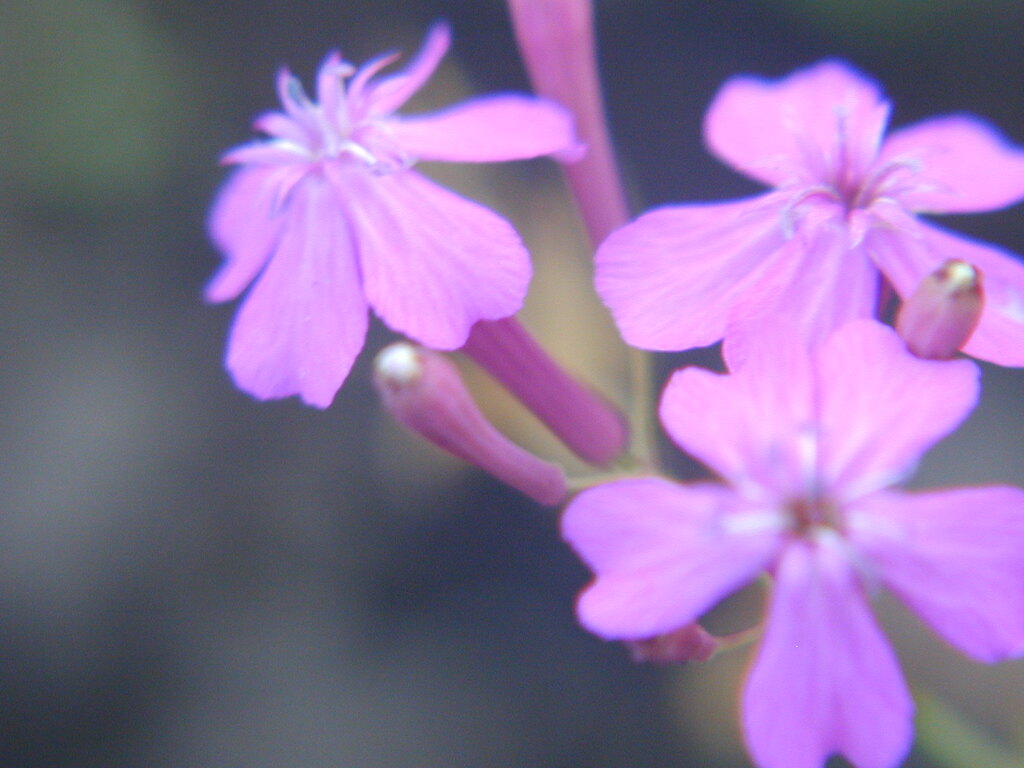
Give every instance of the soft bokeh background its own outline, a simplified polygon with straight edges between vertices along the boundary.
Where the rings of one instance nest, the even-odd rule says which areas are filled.
[[[205,307],[199,291],[218,261],[204,235],[204,212],[224,173],[216,164],[221,151],[248,138],[251,116],[274,105],[273,72],[286,62],[307,81],[324,52],[338,44],[357,63],[387,48],[414,49],[429,21],[446,16],[454,26],[455,50],[416,106],[426,109],[473,92],[526,88],[502,4],[498,0],[167,2],[156,0],[14,0],[0,5],[0,740],[0,766],[419,767],[637,768],[746,765],[735,724],[736,692],[745,654],[686,669],[650,669],[576,628],[571,605],[587,574],[558,540],[555,516],[403,435],[377,411],[364,356],[332,408],[323,413],[292,402],[259,404],[234,390],[220,363],[232,307]],[[598,3],[598,27],[612,123],[638,208],[670,201],[732,197],[755,189],[707,156],[700,145],[701,113],[724,78],[741,71],[776,76],[825,56],[840,55],[881,80],[894,102],[896,125],[951,110],[984,114],[1017,143],[1024,141],[1024,5],[1014,0],[732,0],[728,2],[605,2]],[[621,398],[622,354],[607,320],[590,294],[588,260],[554,168],[539,162],[485,169],[438,169],[436,176],[507,213],[531,244],[539,271],[526,320],[560,358]],[[1020,663],[984,669],[964,661],[884,600],[880,608],[914,685],[944,700],[995,740],[1024,747],[1024,669]],[[1024,373],[986,368],[984,401],[967,426],[924,461],[918,485],[1024,481]],[[1024,252],[1024,207],[950,222],[974,235]],[[539,451],[555,450],[505,398],[483,393],[493,417]],[[715,621],[740,628],[756,611],[756,595],[726,605]],[[377,350],[390,336],[378,326],[367,346]],[[944,765],[919,749],[911,765]],[[675,456],[681,475],[696,470]]]

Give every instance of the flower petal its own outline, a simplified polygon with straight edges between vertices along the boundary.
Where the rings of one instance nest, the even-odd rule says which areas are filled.
[[[223,156],[221,162],[225,164],[250,165],[272,165],[308,163],[314,159],[303,145],[283,140],[258,140],[232,149]]]
[[[910,747],[912,736],[912,703],[895,656],[868,609],[863,591],[837,542],[825,538],[816,542],[794,541],[781,557],[765,635],[743,693],[743,727],[752,758],[762,768],[821,768],[829,754],[840,753],[858,768],[895,768]]]
[[[658,350],[682,350],[711,344],[723,337],[731,308],[743,294],[757,284],[764,269],[770,269],[773,255],[783,246],[784,237],[781,225],[781,202],[771,194],[750,199],[720,204],[672,206],[654,210],[612,233],[599,248],[595,258],[596,290],[612,312],[625,341],[637,347]]]
[[[353,78],[349,96],[355,102],[365,102],[355,105],[359,118],[384,116],[390,114],[401,107],[432,75],[449,48],[451,39],[450,28],[446,23],[438,22],[431,27],[420,50],[403,71],[369,83],[360,73],[364,68],[374,72],[380,68],[380,61],[387,61],[392,58],[386,55],[367,63]]]
[[[388,123],[388,129],[393,139],[407,155],[416,159],[458,162],[488,162],[532,158],[572,149],[577,145],[571,114],[557,104],[548,100],[509,94],[475,99],[439,113],[418,117],[396,119]]]
[[[328,167],[336,193],[353,218],[366,299],[388,326],[436,350],[462,347],[472,325],[482,319],[498,319],[512,315],[522,307],[531,272],[528,252],[510,224],[488,209],[456,195],[412,171],[376,176],[354,166]]]
[[[928,361],[909,354],[904,343],[892,329],[872,320],[852,322],[835,333],[820,350],[815,363],[818,371],[819,477],[836,501],[854,498],[900,481],[934,443],[954,430],[974,407],[979,395],[979,369],[969,361]]]
[[[831,169],[843,168],[849,178],[860,178],[873,163],[888,116],[888,106],[875,85],[847,65],[837,61],[825,61],[775,81],[751,77],[737,77],[730,80],[720,89],[706,115],[704,129],[706,143],[711,151],[738,171],[772,186],[782,186],[796,181],[821,183]]]
[[[914,186],[899,195],[900,202],[916,212],[943,213],[958,213],[994,210],[1024,200],[1024,150],[1009,143],[991,126],[980,120],[962,115],[953,115],[927,120],[894,132],[885,140],[880,163],[902,162],[917,171]]]
[[[835,330],[850,320],[874,316],[880,278],[879,271],[871,260],[852,252],[849,244],[851,236],[844,219],[827,205],[823,205],[798,228],[791,241],[781,252],[774,269],[758,283],[756,289],[745,294],[734,306],[725,335],[724,353],[731,369],[754,348],[775,344],[788,335],[795,335],[810,347],[820,344]]]
[[[239,168],[229,179],[218,194],[211,211],[208,225],[210,235],[215,244],[225,254],[225,261],[204,290],[206,301],[220,302],[232,299],[239,295],[261,270],[273,250],[282,230],[283,218],[276,213],[274,206],[283,170],[272,167]]]
[[[851,541],[879,569],[882,580],[947,641],[979,661],[993,662],[1024,653],[1024,489],[997,486],[980,488],[960,488],[922,494],[879,493],[860,501],[847,517]]]
[[[357,262],[346,222],[329,188],[320,177],[310,176],[294,189],[284,213],[285,226],[270,262],[244,301],[235,320],[228,343],[227,366],[239,387],[260,399],[279,398],[297,394],[308,404],[326,408],[343,382],[363,344],[367,326],[367,307],[360,288]]]
[[[767,500],[801,496],[816,469],[813,439],[814,377],[807,352],[799,339],[791,338],[760,346],[760,356],[746,358],[742,368],[729,375],[718,375],[694,366],[675,372],[664,389],[659,411],[661,421],[672,438],[680,447],[726,478],[742,493],[751,498],[763,497]]]
[[[562,535],[596,574],[596,580],[582,593],[578,605],[579,620],[586,628],[607,639],[639,639],[661,634],[688,624],[721,598],[742,586],[766,565],[779,544],[779,529],[761,516],[742,509],[744,501],[728,488],[712,485],[678,485],[659,478],[640,478],[609,483],[582,492],[567,508],[562,520]]]
[[[299,146],[310,146],[312,138],[304,125],[298,123],[288,115],[279,111],[269,111],[257,117],[253,122],[253,128],[267,134],[272,137]]]
[[[997,248],[944,230],[930,224],[920,222],[915,226],[905,228],[901,231],[885,228],[872,228],[865,243],[871,255],[902,297],[909,297],[924,277],[948,259],[961,259],[981,270],[984,305],[977,327],[963,348],[965,353],[980,359],[1006,366],[1024,366],[1024,264],[1012,255]]]

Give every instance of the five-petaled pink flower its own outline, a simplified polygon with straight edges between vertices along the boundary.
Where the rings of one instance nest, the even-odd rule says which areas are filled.
[[[596,286],[628,343],[647,349],[678,350],[710,344],[730,334],[735,324],[758,327],[783,312],[800,317],[801,332],[811,341],[821,340],[848,318],[874,316],[880,271],[905,299],[925,277],[951,258],[966,261],[983,271],[986,308],[964,352],[1003,365],[1024,365],[1024,265],[1000,250],[943,230],[914,216],[920,213],[961,213],[998,209],[1024,199],[1024,151],[1009,145],[984,123],[967,116],[938,117],[898,130],[883,139],[890,108],[875,85],[841,63],[826,61],[774,82],[742,76],[724,84],[705,119],[705,138],[712,152],[734,168],[775,189],[757,197],[724,203],[669,206],[647,213],[607,238],[596,256]]]
[[[342,384],[365,340],[369,307],[391,328],[435,349],[462,347],[474,322],[509,317],[521,307],[531,272],[528,254],[512,227],[495,213],[436,185],[410,168],[418,160],[481,162],[528,158],[578,149],[568,113],[552,102],[516,95],[501,95],[473,100],[436,114],[402,118],[393,114],[423,85],[449,47],[448,27],[435,25],[420,52],[405,71],[379,78],[378,73],[398,56],[381,56],[357,70],[333,52],[318,69],[316,102],[309,99],[298,80],[285,69],[277,77],[282,109],[258,117],[254,126],[271,137],[229,151],[223,162],[242,166],[222,190],[211,213],[210,231],[226,260],[205,291],[210,302],[233,299],[253,283],[232,326],[225,362],[239,387],[260,399],[299,394],[307,403],[326,408]]]
[[[716,602],[767,569],[774,583],[764,634],[742,696],[743,726],[751,755],[762,768],[819,768],[830,753],[841,753],[859,768],[890,768],[898,763],[911,743],[913,705],[895,657],[871,613],[868,600],[882,585],[893,592],[948,642],[976,660],[990,663],[1024,651],[1024,490],[997,486],[910,493],[892,488],[932,444],[955,428],[977,401],[979,372],[971,361],[935,362],[912,357],[894,331],[871,320],[857,320],[843,326],[812,352],[791,335],[754,348],[726,376],[691,367],[674,373],[664,393],[659,416],[677,444],[716,471],[727,483],[679,484],[653,477],[620,480],[586,490],[570,504],[563,519],[563,535],[597,575],[578,602],[580,622],[603,638],[636,641],[688,626]]]

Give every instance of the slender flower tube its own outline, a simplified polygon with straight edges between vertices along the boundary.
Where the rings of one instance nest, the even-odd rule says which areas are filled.
[[[463,351],[509,390],[546,425],[563,443],[584,460],[597,465],[608,465],[625,450],[629,433],[622,415],[602,396],[578,382],[548,356],[521,324],[513,318],[501,321],[478,323],[472,330]]]
[[[629,211],[606,120],[596,56],[592,0],[508,0],[508,6],[520,52],[536,93],[566,106],[573,115],[577,132],[587,151],[582,157],[562,167],[591,243],[595,247],[613,231],[629,221]],[[588,393],[571,407],[572,411],[590,410],[594,415],[578,414],[589,421],[570,424],[568,415],[553,401],[546,409],[560,422],[579,434],[568,439],[556,430],[573,450],[591,462],[605,464],[624,448],[628,436],[620,418],[612,419],[601,413],[592,395]],[[649,390],[647,362],[641,358],[633,360],[635,412],[631,414],[638,454],[646,454],[649,424],[646,394]],[[528,384],[526,374],[519,373],[519,379]]]
[[[563,167],[593,245],[599,244],[610,232],[628,221],[629,213],[606,122],[595,51],[591,0],[509,0],[508,4],[519,48],[536,92],[567,107],[574,115],[577,131],[587,150],[584,157]]]
[[[902,304],[896,319],[896,328],[914,354],[925,359],[950,359],[967,342],[976,327],[982,312],[984,301],[982,286],[982,275],[968,263],[951,259],[934,272],[925,277],[915,292]]]
[[[734,77],[721,88],[705,116],[704,133],[710,150],[734,169],[772,188],[759,196],[735,201],[667,206],[647,213],[609,237],[596,253],[596,286],[628,343],[645,349],[678,350],[707,345],[732,335],[767,329],[781,316],[795,317],[797,331],[810,342],[819,342],[847,320],[875,315],[880,275],[905,299],[948,258],[967,262],[985,274],[985,301],[978,324],[962,351],[974,357],[1007,366],[1024,366],[1024,265],[1011,254],[942,229],[920,215],[992,211],[1024,200],[1024,149],[1009,143],[984,121],[961,115],[938,117],[886,133],[890,108],[876,84],[840,61],[824,61],[778,80]]]
[[[558,466],[542,460],[509,441],[482,414],[466,389],[456,368],[444,355],[402,342],[385,347],[375,359],[374,381],[384,405],[394,418],[412,431],[446,451],[484,470],[542,504],[555,505],[561,502],[567,491],[565,476]]]
[[[428,80],[449,47],[449,29],[441,23],[430,30],[422,49],[405,70],[382,77],[380,72],[398,57],[386,54],[357,69],[335,52],[326,57],[317,75],[315,101],[286,69],[278,75],[278,90],[282,108],[257,118],[255,128],[269,136],[229,151],[223,161],[238,167],[216,199],[209,219],[211,236],[226,258],[206,289],[206,298],[214,303],[233,299],[252,285],[233,321],[225,362],[238,387],[260,399],[297,396],[317,407],[329,406],[365,342],[369,308],[389,327],[431,348],[451,350],[462,346],[476,321],[509,317],[521,308],[531,273],[529,255],[510,224],[496,214],[437,185],[412,168],[417,161],[487,162],[529,158],[564,152],[577,145],[569,113],[547,100],[508,94],[475,99],[437,113],[405,117],[394,114]]]
[[[977,661],[988,663],[1024,655],[1024,490],[1003,485],[908,493],[895,487],[933,444],[953,430],[977,403],[979,370],[970,360],[930,361],[912,356],[894,330],[869,319],[847,323],[812,351],[797,335],[776,325],[778,335],[737,362],[725,348],[728,376],[692,367],[675,372],[664,392],[659,414],[672,439],[725,481],[678,484],[655,476],[625,479],[587,489],[571,502],[562,519],[563,535],[596,574],[580,597],[577,608],[581,624],[606,639],[632,641],[685,629],[722,598],[767,571],[774,579],[765,629],[742,695],[742,726],[753,760],[762,768],[821,768],[830,754],[840,753],[858,768],[895,768],[911,744],[913,703],[894,654],[870,610],[870,599],[886,587],[950,644]]]

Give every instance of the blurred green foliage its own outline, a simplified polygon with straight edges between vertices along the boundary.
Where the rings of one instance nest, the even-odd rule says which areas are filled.
[[[68,204],[92,211],[123,203],[123,197],[143,193],[166,170],[175,150],[183,100],[174,51],[136,5],[105,0],[35,0],[0,4],[0,124],[4,140],[0,144],[3,173],[0,183],[9,194],[24,195],[49,203]]]
[[[958,712],[940,700],[928,694],[918,693],[916,697],[918,706],[917,723],[918,732],[917,739],[918,748],[934,760],[935,764],[944,768],[1024,768],[1024,756],[1014,755],[1001,745],[996,743],[983,728],[967,720]]]

